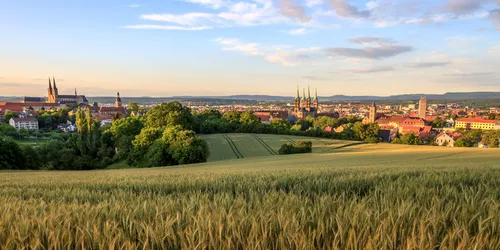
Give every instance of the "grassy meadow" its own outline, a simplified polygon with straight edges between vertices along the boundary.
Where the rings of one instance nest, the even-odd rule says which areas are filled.
[[[169,168],[104,170],[83,172],[11,171],[0,172],[0,249],[208,249],[500,249],[500,151],[493,149],[457,149],[379,144],[365,144],[340,147],[343,143],[317,145],[313,154],[285,156],[272,155],[260,142],[244,142],[236,135],[230,135],[234,143],[245,157],[238,159],[231,148],[220,148],[235,155],[222,162],[223,156],[214,156],[214,162]],[[260,137],[273,150],[278,144],[265,136]],[[222,140],[216,136],[212,140]]]
[[[233,159],[237,159],[268,156],[272,155],[276,155],[282,145],[288,143],[294,143],[297,141],[311,141],[314,147],[313,152],[316,153],[328,153],[337,152],[336,150],[343,147],[348,147],[360,144],[360,142],[354,141],[348,141],[328,139],[309,137],[282,135],[260,134],[215,134],[213,135],[202,135],[203,139],[207,141],[211,154],[208,160],[210,162]]]

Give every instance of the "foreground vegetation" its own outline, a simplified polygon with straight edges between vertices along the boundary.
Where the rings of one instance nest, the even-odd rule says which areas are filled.
[[[273,156],[193,165],[184,167],[76,172],[18,171],[0,172],[0,249],[36,248],[41,249],[129,249],[133,248],[198,249],[447,249],[500,249],[500,171],[498,150],[453,149],[392,145],[365,144],[341,149],[335,154],[312,154],[289,156]]]

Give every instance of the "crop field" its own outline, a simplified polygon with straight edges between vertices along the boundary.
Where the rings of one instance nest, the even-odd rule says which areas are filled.
[[[334,153],[317,153],[302,155],[247,158],[170,168],[102,170],[82,172],[12,171],[0,172],[0,249],[259,249],[500,249],[500,151],[493,149],[456,149],[365,144],[340,149]],[[235,137],[234,142],[241,146],[242,153],[251,152],[252,146]]]
[[[278,152],[282,144],[289,143],[293,143],[297,141],[306,140],[313,142],[313,152],[318,153],[329,153],[333,152],[337,149],[348,146],[352,146],[360,144],[359,142],[317,138],[282,135],[254,134],[216,134],[214,135],[206,135],[202,136],[208,143],[211,154],[209,159],[209,162],[233,159],[237,159],[278,155]]]

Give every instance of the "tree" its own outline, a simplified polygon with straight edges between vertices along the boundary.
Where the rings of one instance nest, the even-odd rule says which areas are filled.
[[[420,138],[413,133],[406,133],[408,134],[404,134],[400,139],[402,144],[413,145],[420,145],[422,144]]]
[[[247,125],[255,125],[260,123],[260,119],[256,116],[255,115],[252,111],[245,111],[247,112],[243,112],[240,117],[240,123]]]
[[[130,102],[127,107],[128,107],[128,110],[133,112],[137,112],[139,109],[139,104],[138,106],[137,102]]]
[[[377,123],[364,124],[361,122],[357,122],[353,125],[352,131],[353,131],[355,136],[359,139],[365,141],[369,140],[371,142],[378,141],[379,137],[379,131],[380,129]]]
[[[339,123],[337,119],[325,116],[320,116],[314,120],[313,126],[322,130],[329,126],[334,128],[339,126]]]
[[[208,147],[205,141],[195,135],[194,131],[181,129],[183,128],[179,126],[176,126],[165,129],[163,133],[162,140],[168,147],[168,152],[172,157],[175,164],[188,164],[204,162],[208,159],[209,153]]]
[[[279,118],[275,119],[274,118],[271,122],[271,126],[279,133],[283,133],[290,130],[291,128],[291,124],[286,120]]]
[[[19,117],[18,114],[12,111],[7,111],[6,113],[5,111],[4,117],[4,121],[7,123],[9,123],[10,119],[13,118],[17,118]]]
[[[194,119],[189,108],[183,107],[181,103],[176,101],[176,102],[163,103],[148,111],[145,117],[145,123],[146,127],[157,127],[155,128],[174,126],[180,125],[187,129],[194,129],[195,126]]]
[[[222,118],[222,114],[218,111],[214,109],[211,109],[204,111],[198,114],[198,117],[203,121],[211,120],[216,119],[220,119]]]
[[[222,117],[225,120],[231,123],[240,123],[240,119],[242,114],[242,112],[234,110],[230,110],[232,111],[225,112]]]
[[[475,140],[469,138],[461,137],[463,138],[459,138],[454,144],[454,147],[474,147],[474,146],[476,142]]]
[[[25,163],[26,159],[20,146],[14,141],[10,139],[4,137],[0,137],[0,169],[25,169]]]
[[[431,122],[432,127],[437,128],[447,127],[446,126],[446,121],[442,120],[438,117],[436,117],[432,123]]]

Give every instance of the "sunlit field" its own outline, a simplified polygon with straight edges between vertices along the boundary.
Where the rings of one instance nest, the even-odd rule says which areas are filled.
[[[8,171],[0,172],[0,249],[130,249],[135,248],[160,249],[452,249],[500,249],[500,151],[492,149],[455,149],[402,146],[383,144],[364,144],[339,148],[329,153],[316,151],[312,154],[288,156],[268,155],[171,168],[107,170],[82,172]],[[240,146],[237,136],[231,139]]]

